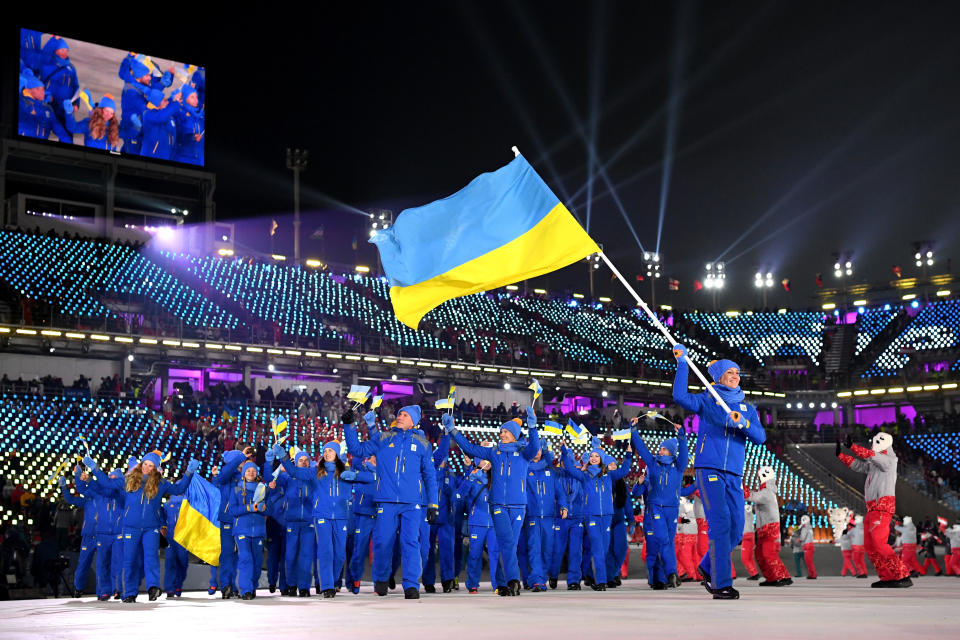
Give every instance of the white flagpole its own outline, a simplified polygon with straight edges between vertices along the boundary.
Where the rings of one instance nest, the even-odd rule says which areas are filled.
[[[646,313],[654,324],[668,340],[671,346],[675,346],[677,342],[666,327],[660,322],[659,318],[655,315],[630,284],[613,264],[605,254],[601,251],[599,255],[627,290],[634,298],[638,304]],[[733,412],[705,377],[688,354],[685,358],[691,369],[725,412],[729,414],[739,412]]]

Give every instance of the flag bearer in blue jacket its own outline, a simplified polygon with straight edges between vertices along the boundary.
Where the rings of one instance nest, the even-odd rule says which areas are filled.
[[[123,570],[123,603],[135,603],[139,585],[138,555],[142,552],[143,569],[150,601],[156,600],[160,594],[159,542],[162,499],[165,495],[179,495],[184,493],[200,463],[196,460],[190,460],[185,475],[176,484],[164,480],[159,470],[161,459],[160,452],[154,451],[145,455],[137,466],[128,472],[124,481],[123,534],[124,565]],[[92,470],[95,481],[106,483],[107,478],[103,477],[95,461],[88,456],[82,462]]]
[[[582,479],[567,472],[562,466],[556,469],[558,475],[558,489],[564,492],[568,513],[567,518],[555,518],[555,532],[554,547],[550,569],[549,585],[552,590],[556,588],[564,554],[567,553],[567,568],[566,581],[568,590],[581,590],[584,534],[583,521],[584,495]]]
[[[453,515],[457,480],[455,474],[447,467],[450,447],[450,435],[444,435],[439,441],[437,450],[433,454],[433,463],[437,470],[437,480],[439,495],[439,513],[436,523],[429,525],[429,551],[423,571],[422,581],[427,592],[435,592],[436,572],[436,563],[439,558],[441,574],[441,586],[444,594],[452,592],[455,578],[454,559],[454,520]]]
[[[235,518],[229,511],[229,503],[232,492],[238,478],[240,467],[247,458],[242,451],[233,450],[223,453],[223,463],[216,474],[211,479],[212,484],[220,490],[220,508],[218,517],[220,529],[221,549],[218,567],[211,567],[211,588],[213,584],[214,572],[217,573],[217,584],[224,599],[239,596],[236,577],[237,571],[237,549],[233,529]]]
[[[420,503],[424,486],[427,503],[427,520],[432,523],[437,519],[439,510],[436,471],[433,467],[431,445],[415,426],[419,423],[421,412],[419,405],[410,405],[401,408],[397,415],[395,427],[379,432],[370,440],[360,443],[353,422],[355,418],[351,409],[342,416],[345,438],[350,453],[357,458],[373,455],[377,456],[377,495],[378,511],[374,534],[374,560],[373,575],[375,592],[380,596],[387,595],[394,542],[399,534],[402,554],[402,582],[406,599],[418,599],[422,564],[420,553],[419,533],[423,512]]]
[[[469,594],[477,594],[482,570],[483,549],[486,545],[488,555],[491,584],[495,592],[508,587],[501,564],[498,560],[499,552],[496,535],[494,531],[489,500],[492,483],[491,462],[482,459],[478,465],[472,469],[461,483],[458,491],[462,505],[466,512],[470,541],[468,553],[466,586]]]
[[[74,588],[73,597],[78,598],[82,596],[97,549],[96,542],[96,521],[97,511],[93,492],[89,488],[90,476],[85,472],[81,472],[79,465],[75,470],[74,483],[79,496],[74,496],[69,490],[66,483],[66,479],[61,476],[58,481],[63,497],[67,503],[83,510],[83,523],[81,531],[81,547],[74,578]],[[98,584],[98,596],[100,590]]]
[[[715,599],[739,599],[739,593],[732,585],[730,555],[741,538],[744,518],[744,502],[742,478],[747,440],[759,445],[765,442],[766,435],[755,407],[744,402],[744,393],[740,388],[739,366],[728,360],[713,361],[708,366],[708,372],[714,381],[713,387],[732,411],[727,415],[708,391],[693,395],[687,391],[689,367],[685,358],[688,350],[678,343],[673,350],[678,364],[673,390],[674,401],[684,409],[698,414],[700,418],[698,438],[695,447],[695,478],[703,504],[708,525],[709,550],[701,561],[699,569],[706,579],[705,585]]]
[[[314,482],[294,478],[283,469],[277,477],[277,484],[284,492],[285,546],[285,561],[287,581],[290,586],[287,596],[309,597],[313,565],[316,559],[316,537],[314,527],[313,508],[315,497]],[[304,451],[294,451],[293,456],[293,464],[296,468],[311,471],[311,460]],[[286,458],[285,453],[277,459]]]
[[[360,468],[366,473],[358,473],[357,481],[354,485],[353,504],[354,526],[354,540],[352,553],[350,561],[350,574],[353,582],[348,586],[353,594],[359,593],[360,584],[364,571],[365,562],[370,550],[370,545],[375,523],[377,509],[375,501],[376,491],[376,455],[365,458]]]
[[[229,513],[235,518],[233,531],[236,542],[238,563],[238,582],[242,600],[251,600],[255,598],[263,561],[263,540],[266,535],[266,486],[259,481],[259,467],[252,461],[247,461],[242,464],[241,478],[231,491],[228,506]]]
[[[178,519],[184,496],[179,495],[170,497],[164,505],[165,524],[163,530],[163,534],[167,541],[168,545],[165,555],[164,582],[164,590],[168,599],[181,596],[183,583],[187,574],[189,558],[189,552],[174,539]]]
[[[673,424],[677,436],[663,441],[656,456],[652,455],[636,428],[631,433],[631,443],[646,465],[650,488],[645,500],[644,530],[646,534],[648,574],[654,576],[651,585],[654,589],[673,588],[680,586],[677,570],[675,543],[676,526],[679,515],[679,497],[683,475],[689,460],[685,432],[681,425]],[[635,428],[638,420],[634,418],[631,423]]]
[[[533,592],[546,591],[549,569],[552,561],[556,535],[555,526],[556,519],[562,520],[568,518],[568,510],[566,493],[558,482],[558,472],[552,467],[553,455],[549,450],[545,452],[541,450],[531,461],[528,467],[527,486],[528,498],[526,518],[527,548],[530,570],[529,583]]]
[[[563,464],[568,473],[581,478],[585,497],[584,516],[585,530],[589,540],[594,579],[590,587],[596,591],[605,591],[608,583],[606,566],[610,537],[610,529],[613,513],[613,503],[612,486],[615,481],[621,479],[630,473],[632,461],[632,452],[627,452],[622,465],[618,467],[613,459],[600,449],[590,451],[586,470],[582,471],[578,468],[570,450],[565,445],[561,451]]]
[[[271,594],[279,588],[281,595],[288,595],[289,584],[286,579],[286,573],[284,560],[285,542],[285,530],[286,526],[284,510],[284,494],[274,477],[274,461],[275,457],[272,449],[268,449],[265,454],[264,482],[268,482],[269,491],[266,499],[267,511],[265,544],[267,548],[267,562],[268,588]]]
[[[504,423],[500,430],[500,443],[494,447],[481,447],[467,440],[455,427],[452,416],[446,415],[442,419],[446,432],[452,434],[460,449],[473,458],[487,460],[492,463],[491,514],[500,554],[500,561],[508,586],[498,588],[500,596],[516,596],[520,594],[521,588],[517,548],[520,532],[523,527],[527,501],[526,490],[526,480],[529,461],[535,457],[540,449],[540,442],[534,410],[527,406],[527,422],[530,434],[526,443],[520,441],[522,423],[519,418]]]

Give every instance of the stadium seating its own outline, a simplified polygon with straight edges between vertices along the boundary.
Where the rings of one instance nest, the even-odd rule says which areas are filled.
[[[960,470],[960,431],[951,433],[934,433],[910,434],[905,436],[906,443],[913,448],[920,450],[923,454],[939,462],[949,465],[955,469]]]
[[[890,323],[901,312],[901,308],[885,305],[885,307],[865,309],[858,314],[857,333],[857,341],[854,352],[855,356],[861,354],[870,344]]]
[[[909,322],[902,332],[889,343],[862,375],[864,378],[890,376],[896,376],[906,365],[910,358],[909,351],[938,350],[960,347],[960,300],[944,300],[930,303],[922,307],[915,317]]]
[[[800,312],[790,311],[783,313],[749,311],[741,314],[705,313],[698,312],[686,313],[687,318],[733,347],[754,358],[763,366],[765,359],[781,356],[808,356],[814,364],[819,365],[823,344],[824,315],[818,312]]]

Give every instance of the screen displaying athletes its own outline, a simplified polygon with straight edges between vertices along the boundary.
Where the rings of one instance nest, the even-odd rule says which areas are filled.
[[[116,49],[28,29],[21,29],[19,75],[19,104],[18,131],[20,135],[122,153],[204,166],[205,134],[205,68]]]

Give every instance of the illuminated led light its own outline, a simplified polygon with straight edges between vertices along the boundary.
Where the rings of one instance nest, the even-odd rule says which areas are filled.
[[[950,389],[955,389],[959,386],[958,385],[957,383],[949,383],[941,385],[941,389],[945,390]]]
[[[741,312],[732,310],[726,312],[725,315],[729,317],[736,317],[740,315],[740,313]]]
[[[540,372],[536,374],[540,377],[546,377],[551,378],[556,377],[556,374],[551,372]]]
[[[268,348],[267,347],[266,352],[273,355],[283,355],[283,350],[279,349],[272,348]]]
[[[341,359],[343,358],[342,354],[332,353],[328,353],[325,355],[329,358],[334,359]]]
[[[905,388],[901,387],[894,387],[887,390],[888,394],[892,394],[903,393]]]
[[[223,345],[212,343],[207,343],[204,345],[206,349],[213,350],[221,350],[223,349]]]
[[[941,297],[945,297],[950,295],[952,291],[948,290],[940,290],[936,292],[936,296]]]
[[[922,386],[908,386],[905,390],[909,393],[922,391]]]
[[[247,352],[258,353],[263,353],[263,349],[259,347],[251,347],[249,346],[245,348]]]
[[[520,369],[516,369],[515,371],[514,369],[514,373],[518,375],[529,375],[530,373],[529,371]]]
[[[401,359],[400,362],[401,365],[415,366],[417,362],[410,360]]]
[[[366,356],[362,359],[367,362],[379,362],[380,358],[379,357],[371,356]]]
[[[10,328],[4,327],[0,327],[0,333],[10,333]]]
[[[176,340],[166,339],[162,341],[162,344],[166,346],[171,346],[175,347],[180,346],[180,342]]]
[[[138,339],[140,344],[152,345],[156,345],[158,344],[158,340],[151,338],[146,338],[142,337]]]
[[[323,263],[317,259],[307,259],[305,262],[306,266],[313,268],[317,268],[321,267]]]
[[[481,367],[475,366],[469,366],[466,368],[470,371],[481,371]]]
[[[499,371],[501,373],[512,374],[514,370],[510,369],[500,368]]]
[[[345,358],[352,361],[357,361],[361,360],[361,356],[355,355],[346,355]]]
[[[184,348],[199,348],[201,344],[194,342],[182,342],[181,345]]]
[[[54,337],[58,337],[62,335],[62,332],[53,330],[42,330],[41,335]]]
[[[535,290],[534,288],[534,293],[540,295],[544,295],[548,292],[545,289],[537,288]]]
[[[631,379],[622,379],[621,377],[620,381],[621,383],[626,384],[632,384],[635,382]]]
[[[276,254],[272,254],[271,257],[276,261],[283,261],[287,260],[285,255]]]
[[[434,363],[433,362],[432,367],[437,368],[447,368],[448,365],[443,363]]]
[[[483,370],[485,372],[492,373],[496,373],[499,371],[494,367],[484,367]]]
[[[225,350],[236,351],[242,351],[242,347],[237,345],[225,345],[224,348]]]
[[[588,378],[588,376],[584,375],[577,375],[576,378],[576,380],[587,380]]]
[[[450,364],[450,368],[456,370],[464,370],[466,367],[463,365],[452,364],[451,366]]]
[[[397,359],[393,358],[388,358],[384,357],[383,359],[382,357],[382,362],[386,364],[397,364]]]
[[[314,352],[308,351],[303,353],[306,357],[317,358],[322,357],[322,354],[318,352]]]
[[[604,381],[604,379],[603,377],[593,376],[591,378],[592,381],[600,381],[600,382]]]
[[[600,297],[597,299],[601,302],[605,303],[609,303],[612,301],[611,298],[607,297]]]
[[[104,341],[108,341],[110,340],[110,336],[106,335],[96,334],[91,334],[90,337],[93,340]]]
[[[858,390],[854,391],[854,396],[858,396],[866,395],[869,393],[868,390]]]
[[[82,333],[67,332],[65,335],[66,338],[73,339],[85,339],[86,335]],[[141,341],[142,343],[142,338]]]
[[[834,303],[825,303],[821,306],[823,310],[832,310],[836,308],[836,304]]]
[[[297,350],[284,350],[285,355],[296,356],[300,356],[301,352]]]
[[[933,384],[929,385],[924,385],[923,388],[924,391],[932,391],[939,390],[940,386],[937,384]]]
[[[779,314],[785,314],[789,311],[785,308],[781,308],[776,312]]]
[[[886,393],[888,391],[885,389],[875,389],[870,391],[871,396],[872,395],[882,395]]]
[[[576,299],[583,299],[584,297],[584,295],[579,293],[573,293],[572,296]]]
[[[516,285],[507,285],[506,288],[507,290],[512,291],[518,291],[519,287]]]
[[[217,253],[221,256],[227,257],[235,255],[234,254],[234,250],[225,248],[221,248],[220,250],[219,248]]]
[[[910,294],[905,294],[902,296],[902,300],[912,300],[916,298],[916,294],[912,293],[908,293]]]
[[[367,266],[361,265],[357,265],[355,268],[356,271],[360,273],[369,273],[371,269]]]
[[[124,343],[132,343],[134,342],[133,338],[122,336],[115,336],[114,338],[115,342]]]
[[[565,379],[572,379],[575,377],[574,374],[564,373],[560,375],[562,376],[561,377]]]
[[[17,329],[16,332],[17,334],[26,335],[36,335],[38,331],[31,329]]]
[[[673,310],[673,307],[670,305],[661,305],[660,307],[662,310],[671,311]]]

